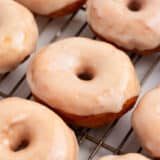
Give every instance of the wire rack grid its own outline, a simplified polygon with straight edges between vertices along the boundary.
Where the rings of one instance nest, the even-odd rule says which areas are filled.
[[[21,65],[11,72],[0,76],[0,97],[4,98],[12,96],[16,96],[31,99],[32,95],[26,81],[25,76],[26,70],[32,56],[39,49],[47,44],[63,38],[77,36],[87,37],[91,38],[96,39],[95,35],[91,32],[88,26],[86,21],[85,8],[83,7],[78,11],[66,17],[53,19],[45,17],[37,16],[35,15],[36,20],[39,28],[40,36],[35,52],[29,57],[28,56]],[[131,152],[137,152],[142,153],[146,155],[145,151],[142,149],[135,136],[130,123],[130,119],[132,111],[130,111],[120,119],[113,122],[109,124],[104,127],[98,129],[78,128],[74,128],[77,136],[80,148],[79,160],[95,160],[102,156],[110,154],[121,154]],[[140,97],[148,90],[154,87],[160,82],[159,78],[160,72],[160,54],[156,54],[147,56],[136,55],[132,53],[128,53],[135,67],[142,86]]]

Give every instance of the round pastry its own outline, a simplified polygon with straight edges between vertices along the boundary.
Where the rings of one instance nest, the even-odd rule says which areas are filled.
[[[58,17],[66,15],[75,11],[79,9],[86,1],[87,0],[15,0],[21,3],[27,7],[34,12],[41,15],[46,15],[52,17]]]
[[[34,96],[38,99],[52,108],[64,118],[68,122],[82,126],[93,127],[103,125],[120,117],[132,107],[136,100],[139,93],[139,83],[133,66],[130,60],[126,54],[109,44],[85,38],[70,38],[68,39],[62,40],[45,47],[36,54],[31,63],[27,75],[27,80]]]
[[[60,118],[53,112],[41,105],[37,103],[31,101],[18,98],[8,98],[0,101],[0,159],[3,160],[27,160],[25,159],[32,160],[36,159],[39,160],[77,160],[77,156],[78,148],[76,139],[74,134]]]
[[[128,51],[131,51],[142,54],[148,54],[153,53],[160,50],[160,27],[156,27],[160,25],[160,17],[159,13],[160,7],[160,0],[151,0],[153,1],[147,0],[88,0],[87,7],[87,16],[88,22],[94,32],[99,36],[105,40],[114,44],[120,48],[122,48]]]
[[[160,132],[160,86],[148,92],[140,101],[140,102],[134,112],[132,118],[132,123],[134,130],[138,137],[143,147],[154,157],[160,158],[160,148],[158,147],[160,144],[160,140],[159,136]]]
[[[134,153],[128,153],[130,154],[122,155],[117,156],[119,155],[116,156],[114,155],[104,157],[99,160],[149,160],[149,159],[145,157],[140,154]]]
[[[0,13],[0,25],[1,23],[0,32],[0,73],[4,73],[9,71],[14,68],[25,59],[28,55],[32,53],[32,52],[35,48],[38,36],[38,29],[33,16],[28,9],[25,8],[16,2],[12,0],[0,0],[0,8],[1,6]]]

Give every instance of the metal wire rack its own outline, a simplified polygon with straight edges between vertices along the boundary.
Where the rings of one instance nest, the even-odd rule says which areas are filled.
[[[120,119],[114,122],[109,124],[102,128],[97,129],[79,128],[74,128],[77,136],[80,148],[79,160],[95,160],[102,156],[109,154],[119,154],[131,152],[140,152],[146,154],[140,146],[135,136],[130,123],[130,118],[132,111],[125,115]],[[40,36],[37,47],[35,52],[45,45],[47,44],[66,37],[79,36],[87,37],[97,39],[94,35],[90,30],[87,24],[85,14],[85,8],[81,8],[80,10],[71,15],[62,18],[52,19],[35,15],[36,20],[39,28]],[[32,95],[28,86],[26,82],[25,76],[26,70],[33,53],[30,57],[26,58],[26,60],[17,68],[11,72],[0,76],[0,97],[4,98],[12,96],[17,96],[29,99],[31,99]],[[132,53],[128,53],[134,64],[141,83],[142,88],[140,97],[148,90],[153,87],[157,85],[160,81],[159,77],[160,73],[160,54],[156,54],[148,56],[143,57]]]

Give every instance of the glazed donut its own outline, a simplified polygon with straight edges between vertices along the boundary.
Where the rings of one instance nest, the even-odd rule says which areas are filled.
[[[66,15],[75,11],[79,9],[86,1],[87,0],[15,0],[21,3],[27,7],[34,12],[41,15],[46,15],[52,17],[58,17]]]
[[[0,8],[1,6],[0,13],[0,26],[1,24],[0,31],[0,73],[4,73],[9,71],[14,68],[26,58],[35,48],[38,36],[38,29],[33,16],[28,9],[25,8],[16,2],[12,0],[0,0]]]
[[[122,155],[117,156],[119,155],[116,156],[114,155],[104,157],[99,160],[149,160],[149,159],[139,154],[135,153],[128,153],[130,154]]]
[[[147,150],[153,157],[160,158],[160,147],[159,149],[160,141],[159,135],[160,133],[160,91],[160,86],[156,87],[158,88],[153,89],[146,94],[145,95],[140,101],[140,102],[137,107],[133,113],[132,119],[132,123],[134,130],[140,141],[143,148]]]
[[[78,145],[74,134],[66,125],[56,114],[45,107],[37,103],[19,98],[8,98],[0,101],[0,159],[3,160],[63,160],[77,160]]]
[[[88,127],[96,127],[105,124],[118,118],[130,109],[135,102],[139,93],[139,83],[133,66],[128,56],[121,51],[106,43],[88,39],[86,38],[67,38],[69,39],[62,40],[45,47],[36,54],[31,63],[27,73],[27,80],[34,96],[38,99],[52,108],[64,118],[69,123],[75,124]]]
[[[136,53],[143,54],[148,54],[153,53],[160,50],[160,30],[158,26],[160,25],[160,16],[159,12],[160,8],[160,1],[158,0],[115,0],[88,0],[87,7],[87,16],[88,22],[93,31],[99,36],[105,40],[114,44],[120,48],[128,51],[132,51]]]

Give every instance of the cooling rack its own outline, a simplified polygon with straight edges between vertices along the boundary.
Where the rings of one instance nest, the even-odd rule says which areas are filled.
[[[26,82],[25,75],[27,67],[33,54],[42,47],[47,44],[66,37],[80,36],[85,37],[96,39],[96,38],[89,28],[86,21],[85,8],[81,8],[80,10],[66,17],[53,19],[45,17],[37,16],[35,15],[36,20],[39,28],[40,36],[35,52],[29,57],[17,68],[11,72],[0,76],[0,98],[4,98],[12,96],[16,96],[31,99],[32,95],[28,86]],[[145,151],[141,147],[133,131],[130,123],[130,119],[132,111],[130,111],[120,119],[113,122],[109,124],[102,128],[96,129],[78,128],[74,128],[79,142],[80,148],[79,160],[95,160],[102,156],[110,154],[121,154],[131,152],[137,152],[142,153],[146,155]],[[136,69],[142,87],[140,97],[148,90],[156,86],[160,81],[160,54],[157,54],[146,56],[135,55],[134,53],[128,53]]]

